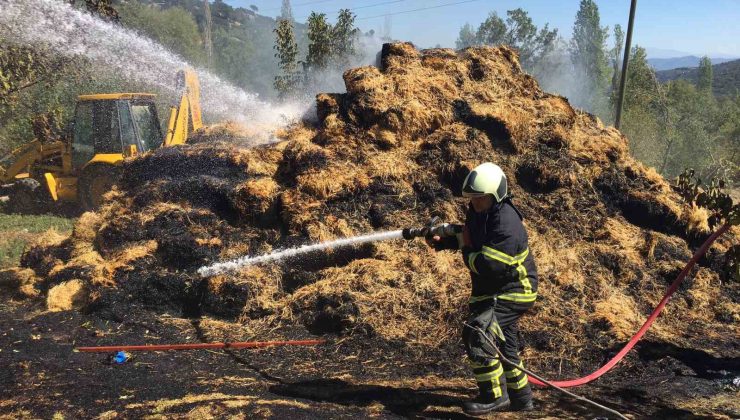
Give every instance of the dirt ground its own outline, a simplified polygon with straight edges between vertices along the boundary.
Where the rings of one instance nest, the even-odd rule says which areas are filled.
[[[314,337],[302,328],[274,330],[268,337],[251,337],[236,324],[211,318],[181,318],[179,314],[157,314],[132,307],[132,313],[106,318],[74,311],[48,312],[42,304],[7,302],[0,303],[0,412],[1,418],[265,418],[353,418],[376,417],[467,418],[458,405],[475,394],[475,385],[467,371],[461,346],[437,348],[409,345],[371,336],[327,337],[326,344],[307,347],[277,347],[253,350],[138,352],[126,364],[111,364],[110,354],[74,352],[74,346],[218,341],[223,339],[260,340]],[[731,382],[740,375],[740,344],[723,337],[706,341],[713,354],[648,340],[638,345],[614,370],[592,384],[572,390],[634,418],[739,418],[738,387]],[[536,390],[536,412],[497,414],[496,418],[594,418],[606,415],[553,390]]]

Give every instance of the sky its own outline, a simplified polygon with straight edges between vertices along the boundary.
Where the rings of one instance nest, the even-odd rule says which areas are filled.
[[[381,34],[385,24],[390,18],[391,35],[394,39],[412,42],[422,48],[439,46],[453,48],[460,29],[466,22],[476,27],[493,11],[505,18],[506,11],[520,7],[529,12],[535,24],[540,27],[547,23],[566,39],[571,37],[574,19],[580,4],[578,0],[331,0],[291,0],[295,20],[303,22],[311,11],[326,13],[332,23],[339,9],[349,7],[356,15],[356,25],[365,32],[372,29]],[[674,57],[688,54],[727,58],[740,57],[740,0],[638,0],[632,44],[647,47],[650,58]],[[626,33],[630,0],[597,0],[601,18],[601,25],[613,28],[614,24],[621,24]],[[281,0],[223,0],[234,7],[258,6],[260,14],[275,17],[280,14]]]

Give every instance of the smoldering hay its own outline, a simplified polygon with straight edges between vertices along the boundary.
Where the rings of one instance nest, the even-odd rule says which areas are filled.
[[[433,253],[422,241],[391,241],[310,254],[304,258],[256,265],[201,281],[195,270],[211,263],[344,237],[422,225],[435,215],[448,222],[462,221],[466,204],[460,195],[460,183],[471,168],[484,161],[497,162],[509,176],[515,202],[525,217],[540,276],[540,298],[532,314],[523,320],[527,351],[541,355],[531,364],[545,366],[554,354],[570,369],[586,354],[606,350],[634,332],[691,253],[691,247],[709,233],[705,212],[682,203],[667,181],[629,156],[629,140],[591,115],[572,107],[566,98],[544,92],[520,66],[516,53],[508,47],[418,50],[409,43],[384,44],[380,64],[345,71],[346,93],[317,95],[318,122],[295,124],[278,133],[280,143],[252,148],[237,148],[238,139],[245,136],[229,124],[198,132],[192,144],[155,151],[126,162],[121,181],[98,212],[82,214],[70,237],[35,246],[24,254],[21,268],[5,272],[6,277],[23,272],[25,295],[45,295],[58,284],[77,278],[86,294],[84,310],[106,314],[136,308],[175,313],[196,307],[201,314],[252,325],[254,329],[301,325],[313,334],[365,334],[424,346],[457,341],[469,291],[467,272],[458,254],[448,252]],[[690,286],[675,297],[651,334],[664,341],[681,340],[681,331],[670,326],[698,323],[717,333],[727,332],[740,317],[740,306],[726,292],[726,267],[723,253],[731,242],[723,238],[691,277]]]

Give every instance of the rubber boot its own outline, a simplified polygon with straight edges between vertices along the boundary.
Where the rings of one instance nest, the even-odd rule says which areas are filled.
[[[534,406],[532,400],[532,392],[529,383],[523,388],[519,390],[508,389],[508,393],[510,400],[510,411],[530,411],[534,410]]]
[[[501,398],[495,398],[492,393],[481,393],[475,398],[469,401],[463,402],[463,411],[469,415],[480,415],[495,411],[503,411],[510,407],[510,401],[508,396],[505,392]]]

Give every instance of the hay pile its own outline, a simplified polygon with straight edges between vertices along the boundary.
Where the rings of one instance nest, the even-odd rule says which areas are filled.
[[[194,271],[202,265],[247,254],[263,254],[274,249],[382,230],[422,225],[434,215],[451,222],[463,220],[466,203],[459,195],[461,182],[471,168],[484,161],[498,162],[509,176],[516,203],[525,216],[541,278],[540,299],[533,314],[524,320],[531,361],[538,366],[565,359],[564,371],[579,364],[583,349],[609,348],[633,333],[691,254],[689,247],[707,235],[706,214],[682,204],[665,180],[629,157],[627,138],[589,114],[573,109],[565,98],[543,92],[534,79],[522,71],[515,53],[507,48],[471,48],[460,52],[444,49],[418,51],[410,43],[384,44],[380,68],[364,67],[345,72],[346,94],[321,94],[317,98],[318,125],[296,125],[279,134],[281,143],[248,149],[217,140],[232,137],[224,127],[201,134],[196,144],[159,150],[125,163],[123,180],[99,212],[82,215],[70,238],[27,251],[21,265],[35,270],[37,290],[44,296],[52,286],[71,281],[89,294],[84,308],[106,314],[140,308],[217,316],[249,325],[256,333],[284,325],[302,325],[314,333],[366,334],[387,339],[431,345],[456,342],[469,291],[467,272],[458,255],[450,252],[433,253],[422,241],[377,243],[355,249],[344,249],[278,265],[252,267],[235,274],[200,280]],[[661,325],[685,325],[699,320],[718,335],[740,319],[736,285],[729,294],[722,280],[725,242],[718,245],[692,277],[691,286],[674,299]],[[664,340],[678,340],[683,331],[660,327],[653,333]]]

